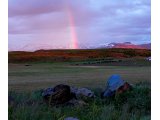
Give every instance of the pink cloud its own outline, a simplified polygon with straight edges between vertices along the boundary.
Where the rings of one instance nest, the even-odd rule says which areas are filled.
[[[8,20],[9,28],[9,42],[10,46],[23,46],[47,43],[54,47],[57,46],[70,46],[71,36],[71,25],[74,26],[74,30],[77,35],[78,43],[80,44],[95,45],[118,41],[135,41],[139,42],[150,41],[150,1],[142,0],[141,1],[137,0],[131,1],[125,0],[121,1],[117,0],[102,0],[98,1],[90,0],[28,0],[24,1],[20,0],[9,0],[9,22]],[[75,24],[71,24],[69,20],[70,14]]]

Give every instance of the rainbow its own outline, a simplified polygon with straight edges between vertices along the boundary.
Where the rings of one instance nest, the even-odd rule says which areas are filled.
[[[71,35],[70,33],[71,39],[71,49],[78,49],[78,39],[76,30],[75,25],[74,18],[70,9],[69,10],[69,6],[67,10],[68,15],[70,28],[70,31]]]

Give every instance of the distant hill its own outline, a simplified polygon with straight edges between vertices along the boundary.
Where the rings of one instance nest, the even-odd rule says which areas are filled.
[[[151,49],[151,43],[145,44],[141,44],[135,45],[137,44],[133,44],[130,42],[125,42],[123,43],[109,43],[111,44],[101,46],[101,48],[122,48],[135,49]]]
[[[92,45],[81,44],[77,47],[79,47],[79,49],[99,49],[114,48],[119,48],[134,49],[151,49],[151,43],[143,44],[134,44],[130,42],[118,43],[114,42],[114,43],[105,44],[101,45],[94,45],[96,46]],[[54,47],[48,44],[28,44],[22,47],[15,46],[14,48],[9,48],[9,51],[33,51],[31,52],[42,49],[45,50],[49,50],[54,48],[55,49],[67,49],[71,47],[67,46],[69,47],[65,46],[54,46]]]
[[[147,49],[151,49],[151,43],[147,43],[149,44],[141,44],[140,46]]]
[[[73,61],[77,61],[100,58],[110,58],[108,57],[117,58],[123,58],[140,57],[150,57],[151,55],[151,51],[147,49],[131,49],[113,48],[109,48],[107,49],[82,49],[70,50],[72,49],[64,50],[38,50],[34,52],[19,51],[9,52],[9,62],[11,63],[18,62],[60,62],[69,61],[67,62]]]

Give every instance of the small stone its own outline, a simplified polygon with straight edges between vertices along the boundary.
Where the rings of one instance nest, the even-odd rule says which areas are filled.
[[[72,117],[68,117],[63,120],[79,120],[79,119]]]

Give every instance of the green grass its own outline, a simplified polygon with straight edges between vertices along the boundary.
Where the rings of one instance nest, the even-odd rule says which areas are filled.
[[[95,99],[91,99],[87,100],[88,105],[83,107],[51,107],[45,104],[41,96],[41,90],[36,90],[32,92],[20,92],[10,91],[8,95],[14,97],[14,101],[11,106],[10,104],[8,109],[9,113],[9,120],[62,120],[66,117],[70,116],[79,118],[81,120],[150,120],[151,118],[151,105],[150,84],[140,83],[140,84],[136,84],[133,89],[133,90],[127,92],[120,95],[116,95],[116,97],[108,99],[100,99],[100,92],[103,90],[100,88],[94,88],[93,90],[95,93],[97,97]]]
[[[27,91],[30,90],[39,89],[51,86],[51,87],[57,84],[63,83],[64,84],[75,85],[75,86],[96,88],[98,87],[103,88],[106,81],[110,75],[115,74],[120,74],[125,81],[127,81],[132,84],[139,82],[150,82],[151,72],[150,66],[73,66],[66,63],[59,64],[57,63],[39,63],[35,64],[31,64],[31,66],[25,66],[25,64],[9,64],[9,70],[8,74],[9,80],[8,82],[9,86],[9,90]]]
[[[72,65],[68,62],[56,63],[39,63],[41,62],[33,63],[27,63],[32,66],[25,66],[25,63],[17,64],[9,63],[9,70],[8,75],[9,79],[8,83],[9,87],[9,96],[12,96],[14,98],[14,102],[11,104],[9,104],[8,111],[9,120],[62,120],[66,117],[70,116],[79,118],[81,120],[151,120],[151,103],[150,105],[151,97],[150,93],[151,71],[151,67],[142,60],[138,65],[130,66],[130,60],[126,66],[116,66],[118,65],[111,66],[107,65],[99,66],[76,66]],[[54,86],[58,84],[67,84],[71,86],[82,87],[86,87],[94,91],[98,97],[93,100],[87,100],[88,106],[82,107],[51,107],[45,104],[42,99],[41,94],[41,89]],[[105,87],[106,81],[111,74],[120,74],[124,80],[131,84],[135,85],[133,90],[125,93],[121,95],[118,95],[114,98],[103,100],[99,98],[100,94]],[[134,61],[138,61],[134,59]]]
[[[55,86],[57,84],[62,84],[60,83],[66,84],[83,87],[98,88],[96,87],[103,88],[105,85],[106,81],[110,75],[115,74],[120,74],[124,80],[130,82],[128,83],[134,84],[140,82],[150,82],[151,72],[150,66],[73,66],[66,63],[59,64],[57,63],[49,63],[41,64],[43,63],[31,64],[33,66],[25,66],[25,64],[9,64],[9,74],[8,72],[9,80],[9,90],[24,91],[31,91],[33,90],[42,88]]]

